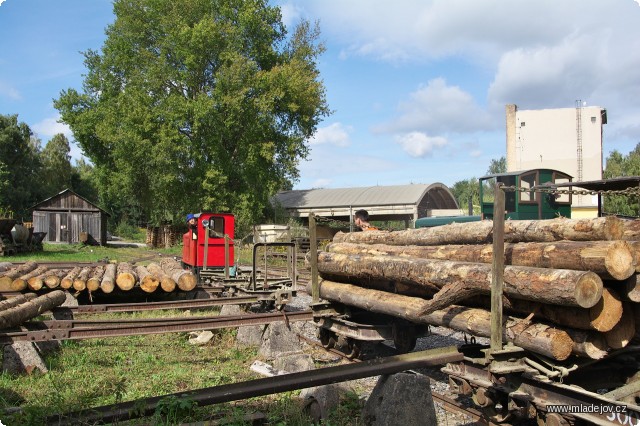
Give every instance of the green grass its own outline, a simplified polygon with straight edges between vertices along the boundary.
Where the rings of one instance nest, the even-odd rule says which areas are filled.
[[[4,260],[14,262],[32,261],[51,262],[94,262],[106,259],[118,261],[129,261],[143,257],[147,257],[159,253],[180,256],[182,255],[182,246],[176,246],[169,249],[152,249],[144,247],[124,247],[102,246],[90,246],[79,244],[53,244],[45,243],[42,250],[44,251],[20,254],[4,258]]]

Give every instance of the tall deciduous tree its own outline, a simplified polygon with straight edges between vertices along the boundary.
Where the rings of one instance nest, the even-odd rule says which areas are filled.
[[[41,154],[43,166],[43,171],[46,178],[43,182],[49,194],[52,195],[63,190],[63,189],[72,187],[71,182],[72,171],[70,149],[70,145],[66,136],[60,133],[53,136],[43,149]]]
[[[33,135],[27,124],[18,122],[18,115],[0,115],[0,180],[0,205],[4,210],[13,212],[14,216],[19,219],[28,219],[30,215],[29,207],[36,203],[42,195],[42,188],[40,180],[36,178],[40,172],[40,165],[38,141]]]
[[[634,149],[626,156],[615,150],[610,153],[606,160],[606,167],[604,171],[604,178],[611,178],[629,176],[640,176],[640,143],[638,143]],[[639,217],[640,213],[638,206],[638,200],[634,198],[632,199],[625,195],[611,195],[603,197],[603,210],[607,213]]]
[[[107,38],[100,52],[85,52],[86,75],[83,94],[71,88],[63,91],[55,104],[65,122],[70,125],[78,142],[93,163],[100,183],[102,200],[117,215],[138,205],[140,214],[156,222],[177,217],[188,211],[211,210],[231,210],[246,224],[259,219],[271,195],[298,178],[298,162],[309,154],[306,141],[313,135],[321,118],[329,113],[323,85],[317,67],[317,60],[322,51],[317,27],[303,21],[290,36],[282,22],[279,8],[270,6],[265,0],[114,0],[115,22],[106,29]]]

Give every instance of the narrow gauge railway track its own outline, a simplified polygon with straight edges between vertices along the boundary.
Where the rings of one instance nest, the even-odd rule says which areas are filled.
[[[463,406],[462,404],[450,397],[438,392],[432,391],[432,396],[435,402],[439,403],[447,411],[451,413],[462,415],[479,424],[491,426],[498,426],[498,424],[487,419],[479,410],[472,408]],[[322,349],[330,353],[338,356],[350,363],[357,363],[362,361],[356,358],[351,358],[345,353],[335,348],[326,348],[320,341],[309,338],[298,333],[298,338],[309,344]],[[433,383],[434,379],[429,379]],[[393,350],[391,347],[389,350]]]

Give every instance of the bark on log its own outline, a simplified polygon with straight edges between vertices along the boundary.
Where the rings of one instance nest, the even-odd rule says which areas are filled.
[[[101,265],[97,265],[92,271],[86,283],[86,287],[89,292],[94,292],[98,290],[100,286],[105,269],[105,266]]]
[[[636,272],[640,272],[640,241],[636,241],[635,240],[631,241],[627,241],[630,245],[633,251],[634,250],[635,251],[638,262],[636,265]]]
[[[424,299],[417,298],[388,293],[376,290],[367,289],[348,284],[344,284],[323,280],[320,284],[320,296],[325,299],[339,302],[373,312],[385,314],[405,319],[412,322],[442,326],[478,336],[489,337],[491,328],[490,313],[482,309],[469,308],[460,306],[451,306],[424,316],[418,313],[423,309]],[[568,358],[572,351],[573,342],[569,335],[565,332],[540,323],[530,323],[516,318],[505,316],[504,339],[533,352],[561,360]]]
[[[50,272],[48,270],[36,276],[32,277],[27,280],[27,287],[32,291],[37,291],[43,288],[44,286],[44,280],[46,277]]]
[[[73,283],[76,278],[82,270],[82,268],[80,267],[75,267],[65,275],[65,277],[61,279],[60,287],[64,289],[70,289],[73,285]]]
[[[615,290],[620,296],[624,300],[638,303],[640,300],[640,275],[636,273],[630,277],[624,280],[618,281],[614,281],[608,280],[604,281],[605,286],[609,287]]]
[[[18,326],[26,321],[54,308],[61,305],[65,302],[66,298],[65,292],[59,290],[55,290],[51,292],[19,305],[4,311],[0,313],[0,329],[4,329]]]
[[[619,349],[625,347],[633,338],[636,332],[635,325],[635,319],[631,304],[632,303],[626,302],[623,305],[622,315],[620,320],[613,329],[605,333],[604,335],[608,346],[613,349]]]
[[[574,342],[573,349],[573,353],[580,356],[592,359],[603,359],[607,354],[607,345],[604,337],[602,334],[595,332],[591,332],[583,330],[565,329]]]
[[[34,270],[38,267],[37,263],[29,261],[31,262],[26,262],[22,265],[14,269],[9,270],[4,273],[0,278],[0,290],[5,291],[11,291],[11,285],[13,281],[17,278],[30,272]]]
[[[100,286],[101,290],[105,293],[110,293],[114,290],[117,270],[116,264],[111,263],[106,265],[104,274],[101,281]]]
[[[13,264],[10,262],[0,262],[0,272],[5,272],[13,267]]]
[[[611,216],[602,218],[586,219],[570,219],[562,218],[543,220],[518,220],[505,222],[505,241],[514,243],[519,242],[550,242],[563,240],[582,241],[607,240],[620,240],[623,235],[623,225],[621,219]],[[478,222],[457,223],[429,228],[411,229],[400,231],[376,231],[349,233],[338,232],[334,237],[334,242],[341,242],[400,245],[434,245],[457,244],[479,244],[492,242],[493,221],[487,220]]]
[[[164,292],[173,292],[177,285],[175,281],[165,273],[159,264],[153,262],[147,265],[147,270],[160,282],[160,286]]]
[[[635,249],[629,243],[622,241],[561,241],[549,243],[505,243],[505,265],[536,267],[542,268],[579,270],[595,272],[603,278],[611,278],[617,280],[623,280],[633,275],[636,269],[637,259]],[[327,246],[327,252],[344,254],[387,255],[492,264],[493,259],[493,245],[396,246],[385,244],[374,244],[332,243]]]
[[[180,290],[186,291],[190,291],[194,289],[197,283],[197,277],[190,271],[182,269],[181,265],[178,262],[171,258],[164,258],[160,261],[160,265],[167,275],[173,279],[177,284]]]
[[[622,303],[617,293],[609,288],[605,288],[604,287],[601,300],[590,310],[591,324],[594,329],[600,331],[607,331],[612,329],[621,319],[623,310]]]
[[[26,294],[21,294],[17,296],[9,298],[10,299],[0,301],[0,312],[19,305],[29,301],[36,298],[38,296],[34,293],[24,293]]]
[[[135,268],[135,270],[139,278],[139,284],[141,289],[148,293],[154,293],[160,284],[160,281],[153,276],[147,269],[146,267],[140,265]]]
[[[124,291],[128,291],[132,289],[135,285],[138,279],[137,275],[134,270],[131,264],[125,262],[121,262],[117,264],[117,269],[116,284],[120,289]]]
[[[28,280],[39,275],[44,273],[49,270],[47,266],[40,266],[35,269],[17,278],[12,282],[11,287],[13,291],[22,291],[26,289],[28,284]]]
[[[86,283],[92,271],[92,267],[84,267],[73,281],[73,288],[77,291],[82,291],[86,289]]]
[[[441,289],[429,303],[430,309],[435,310],[477,294],[490,293],[491,265],[465,262],[458,262],[391,256],[365,256],[320,252],[318,256],[318,269],[321,275],[345,276],[366,286],[366,280],[382,278],[419,286],[437,287]],[[511,266],[506,266],[504,272],[505,296],[551,304],[589,308],[595,305],[601,298],[603,285],[601,279],[593,272]]]
[[[640,219],[633,220],[622,220],[623,230],[623,235],[622,239],[635,241],[640,240]]]
[[[52,289],[56,288],[60,285],[61,281],[67,274],[69,270],[61,269],[55,269],[50,271],[45,275],[44,283],[48,288]]]

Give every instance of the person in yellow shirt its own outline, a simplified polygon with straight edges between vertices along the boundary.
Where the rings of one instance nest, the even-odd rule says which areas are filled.
[[[359,209],[354,214],[354,222],[356,226],[360,227],[364,231],[368,231],[377,230],[379,229],[369,224],[368,219],[369,221],[369,215],[367,211],[363,209]]]

